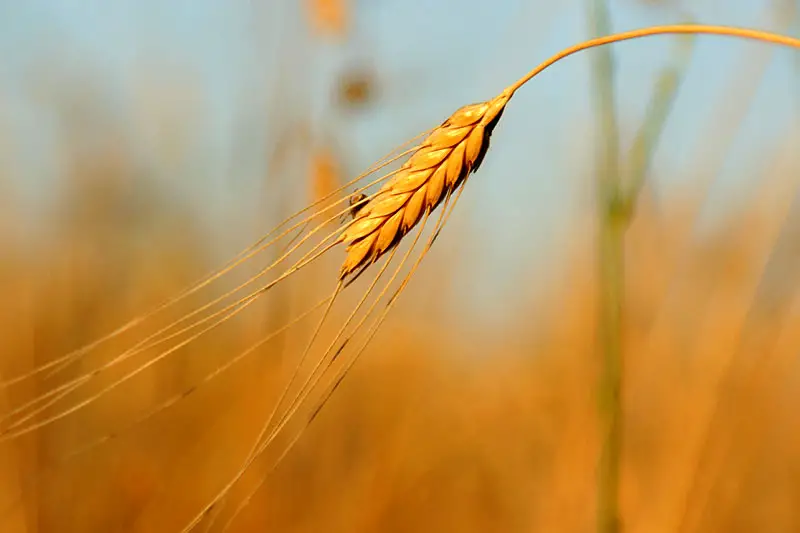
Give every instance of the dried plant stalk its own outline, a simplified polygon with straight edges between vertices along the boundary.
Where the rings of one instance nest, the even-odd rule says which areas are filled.
[[[512,93],[506,91],[486,102],[464,106],[456,111],[423,141],[394,177],[382,186],[368,201],[353,212],[354,220],[340,235],[339,241],[347,244],[347,255],[340,271],[341,280],[367,267],[399,243],[402,239],[421,219],[424,214],[433,211],[445,196],[463,184],[468,175],[478,169],[488,149],[491,133],[501,117]]]

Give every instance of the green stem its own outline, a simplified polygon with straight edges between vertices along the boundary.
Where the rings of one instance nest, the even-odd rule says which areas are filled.
[[[624,209],[631,218],[635,209],[635,204],[646,181],[648,170],[676,96],[679,87],[688,68],[693,53],[694,35],[685,35],[678,41],[673,63],[664,69],[657,80],[648,108],[645,119],[635,138],[630,151],[628,172],[629,180],[623,198]]]
[[[592,64],[596,110],[598,118],[598,139],[602,139],[597,155],[598,248],[599,328],[602,369],[598,389],[598,414],[600,419],[601,451],[599,459],[597,483],[597,533],[618,533],[622,530],[619,501],[621,455],[623,440],[621,391],[623,370],[622,349],[622,303],[624,299],[624,241],[626,218],[621,201],[622,191],[619,168],[619,139],[614,92],[614,62],[610,47],[595,51]],[[594,37],[611,33],[609,12],[605,0],[589,0],[589,17]]]
[[[623,439],[622,394],[623,361],[622,354],[622,305],[624,294],[624,239],[627,224],[622,216],[616,216],[613,211],[607,209],[599,232],[600,316],[599,332],[602,361],[598,402],[602,433],[601,452],[598,471],[598,506],[597,527],[599,533],[618,533],[621,529],[619,502],[620,468]]]

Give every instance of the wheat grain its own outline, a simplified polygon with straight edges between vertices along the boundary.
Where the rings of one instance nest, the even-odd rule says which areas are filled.
[[[490,137],[511,95],[507,90],[492,100],[460,108],[427,137],[394,177],[385,184],[354,213],[354,221],[340,234],[339,241],[347,244],[347,255],[340,271],[340,280],[371,264],[393,247],[419,222],[424,213],[433,211],[445,196],[463,184],[468,175],[478,169],[488,149]]]

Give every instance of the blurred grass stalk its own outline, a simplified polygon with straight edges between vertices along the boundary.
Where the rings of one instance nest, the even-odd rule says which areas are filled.
[[[620,476],[623,445],[623,406],[622,399],[624,363],[622,346],[625,291],[625,235],[633,217],[636,201],[645,181],[649,164],[670,110],[682,76],[691,56],[693,39],[691,35],[681,38],[676,61],[664,70],[657,81],[645,120],[633,143],[627,169],[627,185],[623,182],[620,161],[620,135],[617,121],[614,82],[614,59],[610,46],[592,52],[593,92],[597,117],[597,139],[602,141],[597,145],[596,162],[598,228],[597,243],[598,293],[598,331],[600,339],[601,369],[597,400],[600,420],[601,450],[597,473],[597,532],[602,533],[619,533],[622,529],[620,502]],[[588,0],[588,15],[591,37],[612,34],[608,5],[605,0]]]
[[[598,387],[598,413],[600,420],[601,449],[597,474],[597,533],[617,533],[621,530],[619,500],[620,463],[622,447],[622,404],[621,399],[623,363],[622,356],[622,303],[624,299],[624,245],[625,221],[620,208],[621,186],[619,167],[619,131],[617,123],[614,86],[614,60],[610,47],[603,47],[592,53],[593,94],[595,99],[597,139],[602,141],[597,144],[596,162],[598,230],[597,240],[598,282],[598,332],[600,337],[601,365],[600,381]],[[595,37],[611,33],[610,17],[606,0],[588,0],[588,19],[591,36]]]

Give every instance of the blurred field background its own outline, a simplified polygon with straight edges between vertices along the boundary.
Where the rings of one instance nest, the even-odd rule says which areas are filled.
[[[419,2],[336,0],[84,2],[81,7],[39,0],[0,5],[0,377],[11,378],[92,341],[186,287],[293,212],[349,180],[385,152],[467,103],[490,97],[550,54],[587,36],[586,2]],[[598,445],[596,393],[599,372],[593,201],[594,112],[591,102],[590,53],[566,60],[536,79],[510,104],[482,170],[470,180],[451,222],[367,352],[296,446],[233,525],[232,531],[340,532],[447,531],[594,531]],[[800,532],[800,403],[798,283],[800,275],[800,53],[728,39],[697,37],[660,131],[627,239],[621,509],[626,532]],[[308,323],[277,339],[172,407],[141,423],[135,421],[161,402],[198,383],[211,371],[331,291],[342,256],[339,250],[279,287],[240,316],[71,417],[0,447],[0,530],[10,532],[178,531],[235,472],[248,450],[310,332]],[[800,29],[795,1],[620,1],[610,3],[614,30],[687,20],[753,27],[794,34]],[[636,164],[635,140],[660,76],[675,64],[676,37],[662,37],[614,46],[621,164],[626,173]],[[43,379],[0,390],[0,413],[53,386]],[[70,376],[97,365],[123,349],[115,340],[65,372]],[[261,461],[234,492],[234,503],[268,470],[278,451]],[[204,302],[198,293],[185,306]]]

